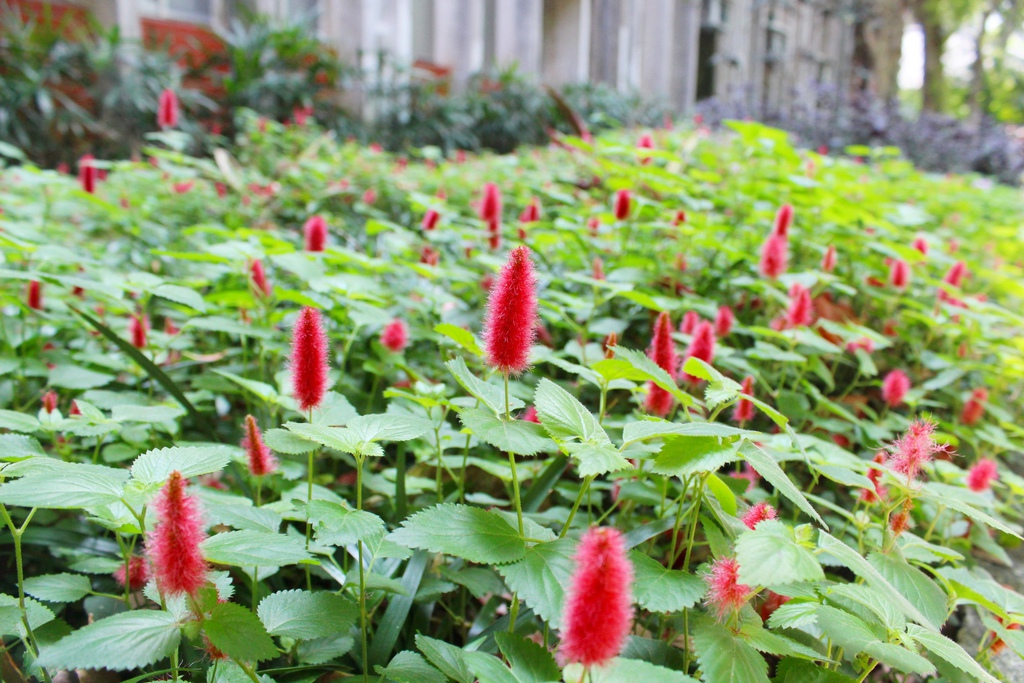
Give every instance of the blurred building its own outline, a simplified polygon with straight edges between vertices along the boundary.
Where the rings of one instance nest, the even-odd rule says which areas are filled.
[[[814,93],[819,86],[845,86],[851,77],[854,31],[849,6],[858,0],[68,0],[62,3],[33,0],[13,0],[22,7],[87,10],[105,25],[118,25],[126,36],[180,45],[213,47],[210,38],[245,7],[283,20],[304,22],[345,59],[373,71],[384,52],[396,63],[411,65],[422,74],[450,80],[456,89],[473,73],[516,65],[520,71],[553,86],[582,81],[601,82],[668,101],[684,112],[698,100],[713,96],[746,97],[762,107],[783,109]]]

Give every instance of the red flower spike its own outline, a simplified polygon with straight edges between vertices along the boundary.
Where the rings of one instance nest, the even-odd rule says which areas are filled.
[[[592,266],[593,274],[592,272],[592,277],[596,280],[604,281],[606,279],[603,262],[600,257],[595,257]]]
[[[408,346],[408,329],[405,323],[401,320],[395,319],[382,330],[380,338],[381,344],[387,349],[393,353],[401,353]]]
[[[827,249],[822,259],[821,268],[824,272],[829,273],[833,272],[837,262],[837,253],[836,248],[831,244]]]
[[[321,252],[325,251],[328,229],[325,219],[317,214],[308,219],[304,225],[305,246],[305,250],[309,252]]]
[[[974,426],[983,416],[985,411],[988,398],[988,391],[984,388],[977,388],[972,391],[971,396],[965,404],[962,410],[960,418],[962,423],[967,426]]]
[[[113,576],[119,585],[123,587],[127,586],[130,591],[138,591],[145,587],[150,577],[149,565],[143,556],[133,555],[129,560],[126,574],[126,568],[123,563],[114,571]]]
[[[759,523],[768,520],[773,520],[777,518],[777,513],[774,507],[767,503],[762,502],[750,507],[744,515],[741,520],[749,529],[754,530]]]
[[[988,490],[992,484],[998,477],[998,466],[996,462],[990,459],[982,459],[978,461],[969,471],[966,478],[967,485],[973,492],[982,492]]]
[[[424,246],[421,251],[420,258],[420,263],[429,266],[437,266],[439,262],[440,254],[438,251],[429,246]]]
[[[661,312],[655,322],[651,345],[648,351],[648,356],[661,368],[667,372],[670,376],[675,377],[678,370],[679,360],[672,337],[672,323],[668,312]],[[669,413],[674,403],[674,399],[669,392],[649,381],[648,390],[644,408],[650,413],[663,417]]]
[[[673,226],[677,227],[682,224],[685,223],[687,218],[684,210],[677,210],[673,218],[672,222]]]
[[[528,223],[535,222],[540,220],[540,208],[539,201],[534,197],[527,206],[522,211],[519,216],[519,221],[522,223]]]
[[[908,286],[911,276],[911,269],[909,264],[905,261],[901,259],[894,259],[890,265],[889,282],[895,288],[899,290],[903,290]]]
[[[720,620],[741,608],[745,604],[747,597],[752,591],[751,587],[738,583],[739,563],[733,558],[719,558],[713,563],[705,580],[709,588],[706,600],[707,605],[715,612]]]
[[[241,444],[242,449],[246,452],[250,473],[257,478],[275,472],[279,464],[268,446],[264,443],[262,435],[255,419],[252,415],[247,415],[245,419],[245,432]]]
[[[697,325],[700,321],[700,315],[695,311],[692,310],[685,313],[680,325],[679,330],[682,333],[688,335],[693,335]]]
[[[502,213],[502,198],[501,193],[496,184],[490,182],[485,184],[482,192],[482,196],[479,207],[479,217],[486,222],[496,222],[500,221]]]
[[[372,188],[368,188],[370,189],[365,190],[362,196],[362,200],[364,204],[371,205],[375,204],[377,197],[377,192]]]
[[[962,286],[963,281],[969,274],[966,264],[962,261],[958,261],[950,267],[943,279],[944,282],[952,286],[959,288]]]
[[[784,596],[767,589],[765,599],[758,610],[758,612],[763,622],[767,622],[773,613],[780,607],[788,602],[791,598],[788,596]]]
[[[788,238],[789,230],[793,221],[794,211],[793,206],[789,204],[784,204],[778,210],[775,217],[772,232],[772,236]]]
[[[37,280],[33,280],[28,283],[26,299],[27,306],[33,310],[42,310],[43,306],[42,287],[41,283]]]
[[[754,404],[742,398],[738,400],[733,413],[733,420],[741,424],[752,420],[755,416],[755,409]],[[741,387],[741,395],[753,396],[754,378],[751,374],[744,378]]]
[[[328,342],[320,311],[309,306],[301,310],[294,325],[292,333],[291,368],[293,396],[298,403],[300,410],[305,412],[320,405],[326,392],[328,380]]]
[[[791,288],[789,294],[791,299],[788,311],[786,317],[787,326],[791,328],[806,326],[810,325],[812,321],[813,308],[809,290],[798,283],[794,283]]]
[[[627,190],[623,189],[618,191],[615,196],[614,205],[614,214],[616,219],[621,221],[628,218],[631,210],[632,198],[631,193]]]
[[[618,335],[614,332],[610,332],[604,339],[602,343],[602,348],[605,359],[610,359],[614,357],[614,353],[613,349],[618,343]]]
[[[262,297],[270,297],[272,293],[272,287],[268,281],[262,261],[258,259],[254,259],[250,264],[250,280],[257,296]]]
[[[888,465],[893,471],[906,476],[909,482],[915,478],[923,466],[937,454],[951,455],[951,450],[948,445],[941,446],[935,443],[933,436],[935,424],[922,420],[916,420],[910,426],[907,432],[894,442],[892,446],[894,453],[888,460]]]
[[[604,664],[615,657],[621,652],[630,630],[633,616],[631,589],[633,578],[633,567],[627,556],[625,542],[620,532],[612,528],[595,528],[587,531],[581,539],[575,557],[575,568],[566,597],[564,626],[560,648],[567,660],[580,663],[587,667]]]
[[[73,400],[69,412],[69,416],[79,416],[82,414],[80,409],[77,403],[77,401]]]
[[[775,279],[780,275],[786,272],[788,265],[788,242],[785,236],[771,235],[765,242],[762,248],[759,269],[762,276],[769,279]]]
[[[926,257],[929,251],[929,244],[924,236],[919,235],[913,240],[912,247]]]
[[[79,180],[82,190],[87,193],[91,194],[95,193],[97,181],[97,169],[94,164],[95,157],[89,153],[81,157],[78,162],[79,176]]]
[[[518,374],[528,369],[530,352],[535,336],[538,319],[537,306],[536,279],[529,249],[523,245],[512,250],[489,294],[484,330],[487,364],[505,374]]]
[[[912,386],[909,378],[902,370],[896,369],[887,374],[883,380],[882,389],[882,398],[890,407],[895,408],[903,403],[906,395]]]
[[[147,539],[146,545],[159,590],[165,595],[189,594],[194,596],[206,582],[207,565],[200,551],[200,543],[207,537],[200,516],[198,499],[186,493],[186,482],[180,472],[173,471],[153,503],[159,520]]]
[[[717,337],[722,338],[730,334],[735,321],[735,317],[732,310],[729,306],[721,306],[718,310],[714,325],[714,330]]]
[[[133,314],[129,320],[128,327],[129,335],[131,343],[136,349],[143,349],[147,346],[148,338],[148,317],[144,315]]]
[[[55,391],[51,390],[43,394],[41,401],[43,409],[48,413],[57,410],[58,404],[58,395]]]
[[[431,231],[435,230],[440,220],[440,213],[433,209],[429,209],[425,214],[422,220],[421,226],[424,231]]]
[[[649,134],[643,134],[637,144],[638,150],[645,150],[654,149],[654,144],[652,136]],[[640,161],[643,166],[649,163],[651,159],[650,155],[641,152],[640,157]]]
[[[527,422],[538,423],[540,422],[537,411],[535,407],[531,405],[526,408],[520,419]]]
[[[713,327],[711,323],[706,321],[700,321],[696,327],[689,347],[686,353],[685,359],[696,358],[710,364],[713,360],[715,352],[716,339]],[[684,372],[681,377],[686,381],[692,383],[699,381],[699,378]]]
[[[873,489],[862,489],[860,498],[864,501],[870,503],[878,502],[886,497],[888,492],[886,487],[880,483],[884,472],[880,468],[872,467],[868,468],[867,476],[873,485]],[[885,451],[880,451],[874,456],[873,463],[877,464],[881,464],[886,460],[887,454]]]
[[[589,232],[592,237],[596,237],[598,234],[600,223],[598,217],[591,217],[587,223],[587,227]]]

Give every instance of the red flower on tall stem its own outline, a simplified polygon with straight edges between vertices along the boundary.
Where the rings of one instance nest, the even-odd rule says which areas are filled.
[[[158,495],[154,504],[159,520],[147,539],[147,553],[151,561],[159,590],[165,595],[189,594],[194,596],[206,582],[207,564],[201,553],[200,544],[206,537],[197,499],[187,493],[185,479],[179,471],[173,471]]]
[[[328,378],[328,342],[319,310],[309,307],[301,309],[294,325],[292,334],[291,369],[293,394],[301,411],[305,412],[320,405],[326,393]]]
[[[172,89],[168,88],[162,91],[159,97],[157,122],[159,127],[163,129],[173,128],[177,126],[179,115],[179,104],[177,95]]]
[[[484,335],[487,363],[502,373],[511,375],[521,373],[529,367],[529,355],[535,336],[538,319],[537,307],[536,278],[529,248],[521,246],[512,250],[489,294],[486,318],[484,322]]]
[[[305,246],[305,250],[309,252],[323,252],[325,249],[328,231],[327,223],[323,217],[319,215],[314,215],[308,219],[304,225]]]
[[[271,450],[265,443],[255,418],[251,415],[247,415],[245,419],[245,432],[241,444],[242,449],[246,452],[249,471],[253,476],[260,477],[273,473],[277,470],[278,462]]]
[[[711,323],[707,321],[700,321],[694,331],[690,345],[687,350],[684,360],[691,358],[696,358],[710,364],[714,359],[716,340],[714,329]],[[699,378],[684,372],[681,377],[686,381],[692,383],[699,382]]]
[[[655,322],[652,340],[648,355],[659,367],[667,372],[670,376],[675,377],[678,370],[679,361],[672,336],[673,326],[668,312],[661,312]],[[668,391],[652,382],[648,382],[645,403],[645,409],[652,414],[664,417],[670,412],[674,403],[674,398]]]

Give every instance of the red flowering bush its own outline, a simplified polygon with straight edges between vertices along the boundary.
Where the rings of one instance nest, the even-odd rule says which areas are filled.
[[[123,680],[312,680],[327,676],[377,681],[823,683],[995,680],[1005,656],[1023,653],[1024,597],[998,571],[1019,557],[1022,354],[1020,197],[1008,188],[975,188],[973,178],[924,176],[882,150],[862,164],[792,148],[783,134],[748,122],[711,139],[702,130],[649,131],[587,141],[556,136],[553,147],[500,158],[413,151],[405,158],[322,137],[314,120],[298,126],[251,119],[234,149],[210,162],[153,147],[144,163],[83,158],[80,179],[21,165],[0,170],[3,331],[0,339],[0,621],[4,668],[28,681],[105,668]],[[173,100],[164,96],[161,125],[174,127]]]

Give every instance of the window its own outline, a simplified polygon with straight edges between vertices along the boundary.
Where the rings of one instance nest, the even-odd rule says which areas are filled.
[[[144,0],[141,4],[141,15],[164,19],[172,19],[202,23],[209,23],[212,18],[214,0]]]

